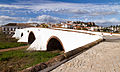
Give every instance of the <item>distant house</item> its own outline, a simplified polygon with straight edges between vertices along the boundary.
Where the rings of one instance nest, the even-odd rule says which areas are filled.
[[[67,28],[73,29],[73,24],[64,24],[60,27]]]
[[[60,27],[67,28],[67,24],[62,24],[62,26]]]
[[[97,30],[101,28],[97,26],[93,26],[91,27],[87,30],[94,31],[99,31]]]
[[[29,23],[9,23],[0,27],[2,27],[2,32],[5,34],[14,34],[15,30],[17,29],[21,29],[31,27],[35,27]]]

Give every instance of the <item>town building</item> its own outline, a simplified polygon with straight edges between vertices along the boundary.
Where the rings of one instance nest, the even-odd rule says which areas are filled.
[[[34,24],[30,23],[9,23],[0,27],[2,27],[2,32],[5,34],[14,34],[15,30],[17,29],[21,29],[31,27],[36,27],[37,24],[33,23]]]
[[[66,28],[73,29],[73,24],[65,24],[61,25],[62,28]]]
[[[62,24],[61,27],[63,28],[76,29],[80,30],[84,30],[97,31],[99,28],[100,27],[94,24],[96,23],[92,22],[88,22],[74,21],[68,21],[65,23],[60,23]]]

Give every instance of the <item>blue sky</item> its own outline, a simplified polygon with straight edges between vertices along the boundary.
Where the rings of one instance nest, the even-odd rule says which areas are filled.
[[[118,0],[0,0],[0,25],[6,24],[10,22],[39,22],[37,23],[44,22],[50,22],[54,23],[63,21],[68,20],[78,21],[77,20],[88,22],[91,21],[96,23],[98,25],[102,26],[106,26],[120,24],[120,1]]]

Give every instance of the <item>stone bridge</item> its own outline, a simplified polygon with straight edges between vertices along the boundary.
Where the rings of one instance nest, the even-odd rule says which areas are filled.
[[[52,29],[46,28],[25,28],[23,29],[18,29],[16,30],[14,35],[12,36],[14,37],[19,40],[17,41],[20,42],[26,42],[30,44],[29,48],[27,49],[30,50],[39,50],[44,51],[57,50],[57,49],[61,50],[65,52],[68,52],[75,49],[90,43],[100,39],[103,39],[103,33],[97,32],[95,32],[80,30],[67,29],[57,28]],[[109,35],[111,34],[104,33],[104,35]]]

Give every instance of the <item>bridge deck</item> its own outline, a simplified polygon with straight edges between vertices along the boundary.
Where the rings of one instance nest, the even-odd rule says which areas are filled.
[[[59,29],[56,28],[52,30],[59,30],[63,31],[72,32],[80,33],[92,35],[96,35],[96,34],[84,32],[81,32],[77,30],[69,29]]]
[[[117,36],[113,36],[111,37],[108,36],[104,38],[106,38],[106,41],[99,44],[95,46],[80,54],[74,58],[63,64],[52,71],[53,72],[120,72],[120,37]]]

